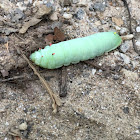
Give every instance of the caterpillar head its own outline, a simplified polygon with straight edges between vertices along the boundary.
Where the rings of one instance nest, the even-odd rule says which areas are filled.
[[[36,65],[40,65],[42,55],[41,57],[41,53],[36,51],[37,52],[32,53],[30,56],[31,61],[33,61]]]
[[[52,56],[48,54],[50,53],[46,53],[46,50],[44,49],[39,49],[39,50],[35,52],[30,55],[30,60],[36,64],[37,65],[43,68],[46,68],[51,69],[52,65],[50,65],[49,60],[51,57],[48,56]]]

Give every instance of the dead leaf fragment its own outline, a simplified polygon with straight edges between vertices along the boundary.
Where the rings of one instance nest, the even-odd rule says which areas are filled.
[[[120,18],[112,17],[112,22],[113,22],[118,26],[119,26],[123,25],[123,20]]]
[[[20,137],[16,136],[15,139],[16,140],[22,140]]]
[[[31,21],[26,22],[19,31],[19,33],[23,34],[27,31],[29,27],[33,26],[40,22],[42,19],[38,19],[34,17],[30,20]]]
[[[41,5],[38,7],[39,9],[35,15],[34,17],[39,18],[43,17],[42,16],[50,14],[50,13],[52,9],[51,8],[46,6],[47,5]]]
[[[60,41],[64,41],[65,39],[65,35],[61,30],[56,27],[54,29],[54,40]]]
[[[49,34],[45,37],[45,41],[47,45],[52,44],[54,39],[54,35],[53,34]]]
[[[52,9],[47,7],[46,5],[41,5],[37,8],[39,8],[37,12],[34,16],[34,17],[24,24],[20,30],[19,29],[19,33],[24,34],[28,29],[28,28],[37,24],[42,20],[41,17],[45,15],[48,15],[51,11]]]

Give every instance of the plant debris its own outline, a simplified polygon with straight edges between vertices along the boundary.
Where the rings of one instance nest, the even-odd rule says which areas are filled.
[[[49,85],[46,81],[39,73],[38,71],[37,73],[37,71],[33,65],[32,65],[28,59],[23,53],[20,49],[19,51],[19,48],[16,48],[18,53],[20,52],[22,56],[27,62],[34,72],[34,74],[36,74],[40,80],[41,82],[44,86],[50,95],[50,97],[51,97],[53,102],[52,106],[53,110],[53,113],[56,113],[58,110],[58,106],[61,106],[61,103],[59,97],[56,96],[51,89]]]
[[[65,35],[61,30],[56,27],[54,29],[54,40],[60,41],[64,41],[65,39]]]
[[[28,28],[37,24],[42,20],[41,18],[42,16],[50,14],[50,13],[52,9],[51,8],[46,6],[47,5],[41,5],[37,8],[39,8],[36,14],[35,14],[33,18],[32,18],[27,22],[25,22],[21,29],[20,28],[19,33],[24,34],[28,29]]]

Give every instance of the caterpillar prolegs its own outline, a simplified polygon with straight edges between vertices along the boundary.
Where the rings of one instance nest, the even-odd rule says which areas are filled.
[[[115,32],[100,32],[102,33],[97,33],[86,37],[73,39],[71,40],[66,41],[51,45],[52,46],[47,46],[43,49],[41,49],[31,54],[30,58],[35,64],[40,66],[41,67],[51,69],[55,69],[60,67],[64,65],[64,66],[68,66],[68,65],[77,63],[81,61],[85,61],[86,60],[95,58],[97,56],[101,56],[103,53],[108,52],[117,48],[121,44],[122,40],[120,36]]]

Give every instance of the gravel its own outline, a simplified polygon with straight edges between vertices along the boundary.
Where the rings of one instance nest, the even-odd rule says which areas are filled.
[[[76,13],[76,18],[80,20],[83,19],[85,11],[84,10],[80,8],[80,10],[79,8],[77,12]]]
[[[17,22],[18,23],[20,19],[23,19],[24,15],[24,13],[18,8],[17,7],[15,11],[12,12],[14,13],[11,13],[11,21],[13,22]]]
[[[105,4],[97,2],[93,5],[93,7],[94,9],[101,12],[104,12],[106,8]]]
[[[62,7],[67,6],[71,6],[72,2],[72,0],[60,0],[60,1]]]
[[[137,32],[140,32],[140,27],[139,25],[136,29]]]
[[[72,14],[64,13],[63,16],[65,19],[71,19],[72,18]]]
[[[6,7],[1,5],[2,2],[9,2],[9,0],[0,0],[1,13],[0,18],[1,24],[0,30],[4,33],[1,34],[0,65],[0,71],[3,70],[1,74],[1,79],[6,79],[2,76],[8,75],[8,77],[13,78],[17,75],[21,76],[21,73],[26,72],[31,75],[31,79],[29,80],[25,78],[2,83],[0,81],[0,105],[1,111],[6,111],[1,113],[0,134],[1,139],[10,140],[11,136],[8,133],[11,127],[15,125],[17,129],[21,123],[17,123],[17,120],[22,118],[26,121],[28,126],[21,128],[23,135],[22,139],[29,136],[27,139],[54,139],[61,140],[65,139],[78,140],[87,140],[98,139],[102,140],[119,139],[128,139],[137,140],[139,139],[138,126],[140,126],[139,119],[140,121],[139,105],[140,101],[139,97],[140,85],[139,76],[140,64],[139,59],[134,51],[131,40],[127,41],[124,41],[120,48],[121,53],[114,54],[117,50],[112,51],[90,61],[97,64],[106,69],[106,71],[93,69],[95,67],[80,63],[73,65],[67,67],[68,78],[67,85],[67,91],[68,93],[66,98],[61,99],[63,104],[59,109],[58,115],[52,114],[51,100],[46,90],[40,84],[40,82],[33,73],[21,56],[17,54],[14,46],[20,47],[26,55],[28,57],[32,51],[38,50],[41,46],[43,49],[46,45],[44,39],[46,35],[53,32],[53,30],[56,26],[64,32],[67,40],[90,35],[96,32],[100,32],[112,30],[116,29],[122,35],[128,35],[129,33],[127,27],[129,27],[128,17],[126,9],[121,1],[111,0],[113,1],[101,0],[74,0],[69,3],[71,1],[64,1],[64,6],[60,6],[60,1],[52,0],[39,0],[43,4],[48,7],[52,7],[52,12],[51,14],[40,17],[43,20],[39,23],[29,28],[25,34],[18,34],[19,38],[12,34],[9,35],[8,46],[9,53],[5,46],[3,39],[6,36],[5,31],[10,27],[19,31],[18,24],[18,20],[22,26],[24,23],[24,17],[26,17],[25,22],[28,22],[36,13],[38,9],[32,5],[38,0],[33,1],[29,4],[22,4],[18,7],[14,7],[9,4],[8,6],[13,12],[12,19],[9,11]],[[59,95],[60,88],[59,87],[60,73],[61,69],[51,70],[42,69],[36,66],[44,77],[52,77],[48,82],[56,95]],[[135,21],[139,21],[138,10],[139,12],[138,1],[130,1],[129,5],[132,10],[131,13]],[[112,16],[117,19],[121,18],[122,24],[116,27],[112,21]],[[134,22],[133,27],[138,31],[140,26]],[[22,0],[19,0],[11,3],[15,5]],[[105,72],[109,72],[109,76],[105,78]],[[17,8],[21,11],[15,12]],[[140,44],[138,39],[136,45]],[[9,70],[9,75],[5,73]],[[71,25],[67,23],[71,21]],[[21,38],[25,40],[24,42]]]
[[[120,47],[121,52],[125,53],[129,50],[130,46],[129,43],[126,42],[122,43],[122,45]]]
[[[120,33],[120,35],[126,35],[127,34],[129,30],[126,28],[121,28]]]

